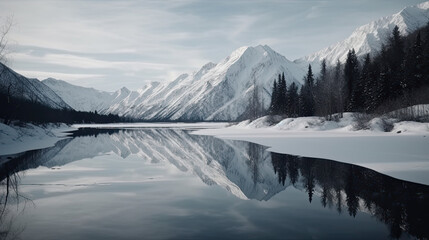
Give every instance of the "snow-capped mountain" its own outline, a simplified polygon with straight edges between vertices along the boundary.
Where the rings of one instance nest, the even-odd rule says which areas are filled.
[[[126,88],[125,87],[113,93],[109,92],[100,91],[93,88],[87,88],[74,85],[61,80],[57,80],[52,78],[49,78],[42,81],[42,83],[46,85],[56,93],[70,106],[74,109],[78,111],[96,111],[101,112],[107,109],[111,106],[121,101],[130,94],[131,91]]]
[[[380,51],[382,43],[385,43],[392,32],[393,28],[397,25],[402,35],[406,35],[428,24],[429,20],[429,1],[415,6],[406,7],[399,12],[390,16],[384,17],[362,26],[358,28],[346,39],[310,55],[294,61],[297,63],[305,64],[312,63],[316,69],[323,59],[326,59],[327,64],[334,65],[339,59],[343,64],[346,60],[348,51],[353,48],[354,48],[358,57],[365,55],[368,53],[376,53]]]
[[[219,63],[207,63],[198,71],[191,74],[183,74],[173,81],[163,83],[153,82],[136,91],[130,91],[124,88],[114,93],[103,92],[93,89],[75,86],[62,81],[51,79],[44,80],[43,83],[51,88],[76,110],[89,111],[97,111],[103,113],[111,113],[123,116],[155,120],[235,120],[241,117],[246,110],[253,87],[255,82],[263,101],[266,109],[270,101],[271,87],[274,80],[280,73],[284,72],[288,83],[295,82],[299,85],[301,78],[304,74],[304,70],[267,46],[260,46],[254,47],[241,47]]]
[[[243,47],[238,49],[218,64],[210,63],[206,64],[198,71],[191,74],[183,74],[173,81],[159,84],[152,83],[139,90],[137,95],[133,93],[122,101],[110,107],[106,112],[146,119],[195,120],[234,120],[238,118],[245,112],[248,105],[254,82],[260,90],[265,106],[269,104],[272,83],[279,73],[284,72],[288,83],[295,82],[299,84],[304,71],[295,64],[273,50],[269,47],[260,45],[255,47]]]
[[[1,63],[0,64],[0,91],[5,94],[13,97],[25,99],[45,105],[55,109],[70,109],[70,106],[61,99],[53,90],[39,81],[40,80],[27,78],[17,73],[8,67]]]
[[[53,80],[45,80],[44,83],[53,89],[71,106],[77,110],[90,111],[97,111],[101,113],[111,113],[131,117],[149,120],[185,120],[228,121],[244,118],[255,83],[259,91],[265,110],[270,103],[271,87],[278,74],[284,72],[289,86],[292,81],[300,85],[309,63],[313,66],[313,70],[317,74],[322,59],[326,59],[328,64],[334,64],[338,59],[344,63],[349,50],[354,48],[358,56],[362,56],[367,53],[379,51],[382,43],[386,41],[395,25],[399,26],[401,33],[405,35],[425,25],[429,20],[429,1],[415,6],[407,7],[398,13],[391,16],[381,18],[357,29],[347,39],[306,57],[294,61],[290,61],[267,46],[243,47],[236,50],[229,56],[218,63],[208,63],[192,74],[183,74],[173,81],[159,83],[155,82],[150,83],[135,92],[124,88],[114,93],[101,92],[94,89],[81,88],[66,83]]]

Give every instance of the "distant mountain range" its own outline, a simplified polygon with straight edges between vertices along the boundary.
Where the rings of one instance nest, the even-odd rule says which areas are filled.
[[[255,84],[259,91],[264,107],[268,108],[270,102],[272,85],[278,74],[284,72],[288,85],[294,82],[300,86],[308,64],[312,65],[315,73],[317,73],[322,60],[325,59],[329,65],[335,64],[337,60],[344,63],[349,50],[355,48],[358,58],[368,53],[377,53],[390,34],[396,24],[399,28],[401,34],[406,35],[429,23],[429,1],[418,5],[407,7],[392,16],[384,17],[358,28],[346,39],[311,55],[296,60],[292,62],[273,50],[268,46],[259,45],[255,47],[241,47],[233,52],[219,63],[208,63],[192,74],[183,74],[171,82],[152,82],[135,91],[123,88],[113,93],[105,92],[90,88],[78,87],[60,80],[50,79],[43,80],[43,84],[53,90],[57,94],[49,93],[50,98],[49,106],[64,107],[70,107],[80,111],[96,111],[100,113],[110,113],[147,120],[205,121],[229,121],[244,118],[251,94]],[[56,94],[61,97],[61,99],[56,98]],[[42,85],[39,89],[45,89]]]
[[[304,70],[267,46],[260,46],[253,47],[243,47],[238,49],[218,64],[210,63],[206,64],[198,71],[191,74],[183,74],[173,81],[160,83],[151,83],[136,91],[130,91],[123,89],[113,94],[103,93],[93,89],[81,88],[60,81],[48,80],[42,81],[60,95],[71,106],[79,108],[78,110],[89,109],[88,103],[93,107],[91,111],[98,110],[104,113],[110,113],[151,120],[233,120],[241,117],[245,111],[255,82],[259,87],[265,107],[269,105],[272,83],[279,73],[284,72],[289,83],[294,82],[300,85]],[[88,104],[80,104],[87,100]],[[104,109],[99,108],[104,105]],[[105,105],[106,101],[110,104]],[[76,98],[82,95],[86,96]]]
[[[94,111],[103,112],[111,106],[121,101],[129,95],[131,91],[124,87],[117,91],[112,93],[108,92],[100,91],[93,88],[87,88],[74,85],[61,80],[57,80],[52,78],[49,78],[42,81],[43,84],[47,86],[60,96],[69,106],[76,110],[81,111]]]

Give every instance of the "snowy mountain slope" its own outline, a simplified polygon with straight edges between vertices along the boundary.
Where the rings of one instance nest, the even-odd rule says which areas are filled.
[[[44,84],[54,91],[70,106],[74,109],[78,111],[96,111],[100,112],[108,108],[112,105],[120,101],[129,96],[131,92],[127,89],[123,88],[113,93],[100,91],[92,88],[87,88],[73,85],[61,80],[57,80],[52,78],[49,78],[42,81],[43,85]]]
[[[398,25],[402,34],[407,34],[425,25],[429,20],[429,1],[415,6],[407,7],[398,13],[372,22],[355,30],[350,37],[345,40],[306,57],[291,62],[267,46],[241,47],[219,63],[209,63],[203,66],[200,70],[190,74],[183,74],[173,81],[159,83],[153,82],[136,91],[130,91],[124,88],[114,93],[101,92],[93,89],[82,88],[51,80],[46,80],[45,83],[53,89],[70,105],[77,110],[90,111],[97,111],[101,113],[110,113],[149,120],[210,121],[229,121],[246,118],[246,112],[255,82],[261,96],[265,110],[270,103],[271,87],[278,74],[284,72],[289,86],[292,81],[300,85],[309,63],[313,65],[313,72],[318,73],[320,66],[320,61],[325,58],[329,64],[334,64],[338,59],[344,63],[349,49],[354,48],[358,56],[362,56],[367,53],[379,51],[382,43],[386,40],[391,33],[394,26]]]
[[[5,94],[8,94],[13,97],[25,99],[29,100],[33,102],[37,102],[55,109],[70,109],[70,106],[66,103],[53,91],[48,87],[36,79],[30,79],[23,76],[17,73],[3,64],[0,63],[0,91]]]
[[[164,119],[175,120],[234,120],[239,118],[245,113],[253,87],[254,81],[259,89],[266,109],[270,100],[271,87],[278,74],[284,72],[288,83],[295,82],[299,85],[304,74],[304,69],[290,61],[267,46],[260,45],[255,47],[243,47],[238,49],[218,64],[210,63],[206,64],[198,71],[191,74],[183,74],[173,81],[164,83],[152,83],[137,91],[139,96],[131,96],[110,107],[104,112],[152,120]]]
[[[310,55],[294,61],[295,63],[304,64],[312,63],[317,69],[322,60],[325,58],[328,64],[333,65],[339,60],[344,63],[347,57],[348,51],[353,48],[355,49],[357,56],[362,56],[368,53],[377,52],[381,49],[381,45],[386,41],[392,32],[393,28],[397,25],[402,35],[406,35],[426,25],[429,21],[429,1],[415,6],[410,6],[405,8],[399,12],[390,16],[384,17],[362,26],[358,28],[346,39]]]

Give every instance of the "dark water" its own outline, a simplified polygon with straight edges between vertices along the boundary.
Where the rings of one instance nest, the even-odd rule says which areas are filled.
[[[2,156],[4,163],[0,167],[0,240],[18,237],[24,239],[298,239],[377,239],[400,238],[429,238],[429,186],[398,180],[365,168],[324,159],[308,158],[268,152],[262,146],[245,142],[221,140],[213,137],[192,135],[185,129],[158,129],[120,130],[81,130],[72,138],[59,141],[54,147],[27,152],[11,156]]]

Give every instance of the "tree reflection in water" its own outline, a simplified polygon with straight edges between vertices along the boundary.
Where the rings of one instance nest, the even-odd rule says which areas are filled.
[[[291,155],[275,153],[271,153],[271,159],[275,173],[277,174],[279,183],[284,185],[289,180],[294,186],[299,178],[302,184],[308,194],[308,198],[311,203],[315,189],[320,192],[320,199],[323,206],[331,208],[335,205],[340,214],[342,210],[342,206],[346,206],[349,215],[355,217],[358,211],[364,211],[369,212],[379,220],[383,222],[389,226],[391,237],[396,238],[401,237],[402,232],[407,232],[413,236],[419,238],[429,238],[429,228],[426,226],[429,221],[429,186],[418,184],[400,180],[387,176],[366,168],[354,165],[342,163],[330,160],[295,156]]]
[[[23,212],[27,204],[28,203],[32,203],[30,199],[20,194],[19,189],[20,176],[23,172],[15,172],[13,168],[16,166],[12,160],[3,164],[0,169],[0,239],[18,239],[21,232],[24,231],[24,227],[16,226],[15,221],[16,216]]]
[[[10,214],[10,208],[18,206],[21,201],[24,207],[28,200],[19,193],[19,174],[29,169],[41,166],[51,167],[65,164],[86,158],[100,155],[100,151],[107,153],[112,152],[124,158],[131,154],[142,154],[142,156],[152,156],[149,162],[156,164],[161,162],[172,165],[183,171],[192,171],[208,185],[218,184],[217,179],[223,177],[221,182],[226,183],[225,189],[232,192],[230,187],[236,187],[245,198],[260,200],[268,200],[277,193],[290,186],[307,193],[309,202],[320,200],[322,206],[355,217],[359,211],[368,212],[380,221],[389,226],[391,237],[399,239],[404,231],[417,238],[429,238],[429,230],[426,225],[429,221],[429,186],[399,180],[359,166],[323,159],[311,158],[267,152],[265,147],[252,143],[224,140],[208,136],[191,135],[186,131],[176,129],[114,130],[83,129],[74,133],[74,138],[60,140],[54,147],[26,152],[12,157],[0,165],[0,239],[11,238],[18,235],[21,229],[13,226],[14,214]],[[76,146],[86,146],[85,151],[79,151]],[[95,144],[100,140],[97,150],[89,144]],[[268,189],[264,195],[261,194],[261,189]],[[73,150],[80,154],[72,155]],[[181,149],[173,148],[180,145]]]

